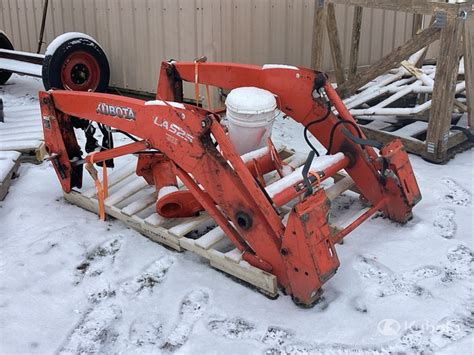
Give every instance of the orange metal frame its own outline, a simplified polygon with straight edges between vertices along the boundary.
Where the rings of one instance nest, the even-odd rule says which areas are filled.
[[[119,129],[142,139],[138,142],[94,154],[93,161],[98,162],[150,148],[157,149],[172,165],[173,174],[179,177],[194,197],[216,221],[248,262],[277,276],[279,285],[299,304],[310,305],[317,299],[321,286],[336,272],[339,265],[334,244],[378,210],[391,219],[402,223],[411,217],[411,210],[421,197],[408,157],[398,139],[383,147],[379,154],[370,146],[361,147],[343,133],[343,128],[357,135],[356,128],[336,124],[342,119],[355,122],[326,78],[324,74],[303,68],[264,68],[260,66],[223,63],[163,62],[161,71],[156,102],[147,104],[141,100],[106,94],[57,91],[40,92],[40,97],[46,146],[64,191],[68,192],[82,183],[82,166],[70,162],[83,158],[71,125],[71,117],[78,117]],[[198,77],[198,83],[228,89],[252,85],[276,94],[279,109],[304,126],[326,114],[328,105],[316,92],[324,92],[339,117],[333,112],[322,122],[312,125],[308,130],[327,148],[333,130],[332,152],[342,152],[346,156],[342,162],[319,173],[317,183],[343,168],[351,176],[364,199],[373,207],[349,226],[335,235],[331,234],[327,218],[329,202],[323,189],[317,189],[294,206],[285,225],[277,206],[300,195],[302,191],[294,186],[284,191],[275,201],[270,198],[236,151],[219,122],[219,116],[196,106],[185,104],[177,105],[172,102],[183,102],[182,81],[194,82]],[[134,112],[128,116],[122,112]],[[382,171],[389,172],[382,177]]]

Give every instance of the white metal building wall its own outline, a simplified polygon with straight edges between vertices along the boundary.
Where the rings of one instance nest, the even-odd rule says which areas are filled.
[[[314,4],[316,0],[50,0],[44,42],[49,43],[55,36],[68,31],[84,32],[96,38],[105,50],[110,60],[112,73],[111,84],[115,86],[150,92],[155,91],[160,62],[167,59],[190,60],[205,54],[210,60],[261,64],[276,63],[310,66],[312,41]],[[400,45],[412,35],[413,18],[411,14],[397,13],[390,11],[364,9],[359,66],[374,62],[395,47]],[[0,0],[0,26],[12,39],[16,49],[28,51],[36,51],[44,0]],[[353,7],[337,6],[338,26],[346,64],[348,60],[353,14]],[[324,70],[331,70],[329,45],[326,46]]]

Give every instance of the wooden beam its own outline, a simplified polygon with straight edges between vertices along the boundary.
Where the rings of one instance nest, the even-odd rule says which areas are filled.
[[[388,132],[382,131],[361,125],[360,127],[367,138],[376,140],[384,144],[389,142],[396,138],[399,138],[402,142],[405,148],[410,152],[418,155],[422,155],[425,150],[425,146],[424,142],[414,138],[410,137],[398,137]]]
[[[427,159],[434,161],[445,160],[447,156],[449,132],[454,102],[455,90],[457,80],[459,65],[458,49],[459,49],[462,31],[463,20],[459,18],[448,18],[446,24],[441,30],[440,47],[436,71],[443,75],[437,75],[435,80],[432,97],[432,104],[426,139],[426,151],[423,156]]]
[[[326,27],[326,10],[325,1],[317,0],[315,4],[313,27],[312,54],[311,64],[312,62],[312,68],[319,71],[323,71],[324,57],[324,35]]]
[[[342,85],[345,81],[344,65],[343,62],[342,51],[339,38],[337,26],[337,22],[335,12],[335,8],[334,4],[330,3],[327,6],[327,28],[332,57],[333,65],[335,72],[336,79],[338,86]]]
[[[415,64],[415,67],[420,68],[424,65],[425,60],[429,50],[429,45],[427,45],[423,50],[423,52],[418,60]],[[429,25],[430,26],[432,26],[435,22],[436,16],[432,15],[431,18]],[[418,33],[417,31],[415,34]]]
[[[349,190],[355,186],[355,183],[350,176],[346,176],[335,183],[325,190],[326,195],[329,200],[332,201],[346,191]]]
[[[371,66],[366,70],[356,76],[354,80],[346,83],[338,88],[338,91],[341,96],[346,96],[353,93],[358,89],[377,77],[385,73],[391,69],[400,65],[400,62],[406,59],[411,55],[438,39],[440,35],[440,28],[431,26],[412,37],[410,40],[401,46],[395,49],[389,54]]]
[[[463,29],[463,43],[464,65],[466,88],[466,101],[468,112],[468,124],[471,130],[474,130],[474,52],[474,12],[471,12],[468,17],[464,24]]]
[[[454,102],[454,106],[455,106],[460,110],[463,112],[468,112],[468,106],[465,104],[455,99]]]
[[[448,3],[443,0],[429,0],[431,1],[423,0],[326,0],[330,3],[353,6],[361,6],[371,8],[375,8],[396,11],[403,11],[418,14],[431,15],[435,12],[441,11],[446,13],[450,17],[457,17],[461,10],[469,11],[471,10],[472,2],[471,0],[466,1],[462,3]]]
[[[416,34],[421,31],[423,23],[423,15],[419,14],[415,14],[413,18],[413,23],[412,36]]]
[[[357,5],[354,9],[353,25],[352,32],[351,46],[350,55],[349,65],[348,80],[350,81],[354,80],[357,72],[357,68],[359,52],[359,48],[361,31],[363,8]]]

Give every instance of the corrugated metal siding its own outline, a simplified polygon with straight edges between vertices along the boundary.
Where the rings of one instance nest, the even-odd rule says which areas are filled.
[[[45,36],[46,44],[62,32],[73,31],[85,32],[97,39],[108,55],[111,65],[113,86],[153,92],[155,88],[160,62],[167,59],[190,60],[205,54],[210,60],[261,64],[276,63],[310,66],[314,6],[315,0],[50,0]],[[400,45],[412,35],[413,15],[388,11],[364,9],[359,65],[367,65],[379,59],[393,48]],[[0,27],[12,38],[15,48],[27,51],[36,51],[44,0],[0,0]],[[338,25],[346,66],[348,62],[352,25],[353,7],[336,6]],[[328,43],[325,50],[325,70],[332,70]]]

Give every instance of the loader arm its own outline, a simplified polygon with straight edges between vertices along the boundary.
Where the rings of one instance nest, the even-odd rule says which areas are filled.
[[[294,67],[267,67],[221,63],[162,63],[157,100],[148,102],[114,95],[63,91],[39,92],[46,148],[64,191],[68,192],[82,184],[82,162],[94,163],[143,150],[167,160],[170,175],[179,177],[192,195],[215,220],[249,263],[276,276],[279,284],[298,304],[311,305],[318,297],[320,288],[338,269],[339,263],[334,244],[379,210],[394,221],[405,222],[411,215],[411,210],[421,197],[408,158],[399,139],[388,143],[377,153],[363,135],[324,74],[307,69]],[[273,186],[263,187],[240,156],[221,125],[219,116],[196,106],[183,103],[183,80],[230,89],[245,86],[252,86],[268,90],[276,95],[279,108],[290,117],[302,124],[326,147],[331,147],[330,156],[319,158],[326,162],[310,175],[311,154],[304,169],[282,176]],[[345,169],[353,179],[363,198],[371,207],[347,227],[334,233],[329,226],[328,217],[330,201],[319,182],[332,176],[341,169]],[[73,120],[81,118],[120,130],[136,137],[138,142],[90,154],[84,160],[75,136]],[[292,200],[297,202],[286,216],[280,206]]]
[[[384,201],[382,209],[387,217],[395,221],[404,222],[411,218],[411,209],[421,198],[415,178],[411,173],[411,166],[405,153],[403,167],[399,167],[398,181],[385,183],[385,177],[381,175],[381,158],[370,145],[361,146],[342,133],[347,129],[354,135],[365,139],[364,133],[356,128],[356,123],[327,79],[325,74],[306,68],[290,66],[269,65],[263,66],[226,63],[163,62],[160,73],[160,78],[156,96],[166,100],[176,101],[182,98],[182,81],[197,83],[231,90],[238,87],[251,86],[267,90],[276,95],[279,109],[290,117],[308,128],[312,135],[324,146],[328,149],[332,135],[332,145],[331,152],[342,152],[351,158],[351,165],[345,169],[366,199],[373,205],[380,205],[380,201]],[[327,104],[318,93],[322,88],[334,108],[325,120],[316,124],[310,123],[323,117],[327,112]],[[341,124],[341,120],[352,122]]]

